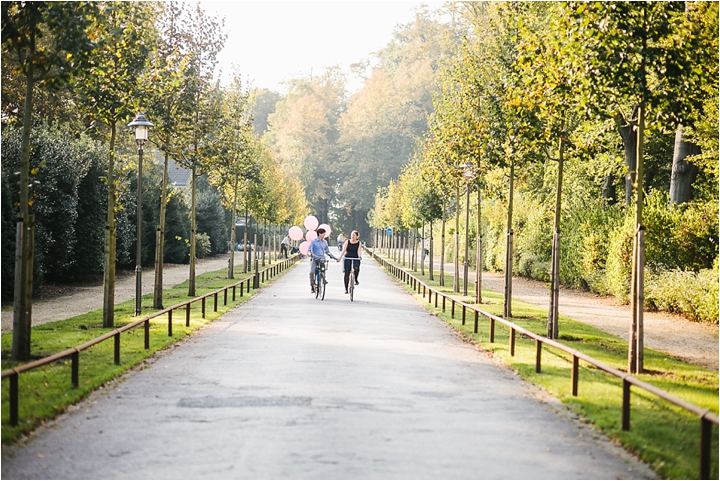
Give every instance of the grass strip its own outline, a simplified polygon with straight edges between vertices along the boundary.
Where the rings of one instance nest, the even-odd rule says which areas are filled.
[[[467,340],[480,346],[527,381],[541,388],[560,400],[583,421],[590,424],[645,462],[660,476],[666,479],[695,479],[699,478],[700,421],[696,416],[647,392],[633,387],[631,398],[631,430],[622,431],[622,381],[580,361],[578,397],[572,396],[571,374],[572,356],[564,352],[547,346],[542,347],[542,373],[535,373],[535,340],[517,334],[514,357],[510,355],[510,330],[498,322],[495,327],[494,343],[489,342],[489,320],[480,315],[478,333],[474,333],[474,313],[467,312],[466,323],[462,326],[462,308],[456,306],[455,319],[451,318],[450,301],[446,305],[446,312],[442,312],[442,302],[437,308],[424,297],[405,283],[400,283],[430,312],[449,324]],[[646,348],[644,352],[644,366],[647,372],[634,376],[695,405],[718,413],[718,372],[694,365],[661,352]],[[627,341],[561,314],[559,322],[560,342],[619,370],[627,369]],[[513,299],[513,316],[510,321],[536,334],[546,336],[548,310]],[[405,269],[415,277],[444,294],[468,304],[474,304],[474,284],[468,289],[472,297],[453,292],[453,274],[445,274],[445,286],[439,286],[439,274],[430,282],[428,271],[425,275]],[[503,295],[483,288],[481,310],[503,317]],[[710,479],[718,479],[718,428],[713,427],[713,456]]]
[[[223,305],[223,294],[218,294],[218,311],[214,313],[212,296],[206,300],[206,311],[204,319],[200,301],[193,303],[190,316],[190,326],[185,326],[185,307],[174,311],[172,337],[168,336],[166,315],[150,320],[150,350],[144,348],[144,328],[138,327],[121,333],[121,352],[119,365],[114,364],[114,341],[108,340],[80,352],[79,375],[79,387],[74,389],[71,382],[71,360],[67,359],[19,374],[19,424],[12,427],[9,422],[9,380],[4,378],[2,388],[2,443],[15,442],[44,422],[57,416],[69,406],[83,399],[95,390],[141,363],[155,353],[172,345],[255,295],[258,290],[245,291],[242,298],[237,287],[236,301],[232,301],[232,290],[228,291],[227,305]],[[32,327],[31,351],[35,360],[78,346],[140,318],[135,316],[135,299],[115,305],[115,328],[102,328],[102,309],[68,319]],[[196,296],[188,296],[188,281],[163,291],[163,304],[169,307],[233,284],[250,275],[235,267],[235,279],[227,279],[227,268],[196,276]],[[2,370],[13,368],[20,364],[10,360],[12,334],[2,334]],[[143,317],[159,311],[152,308],[153,293],[142,297]],[[274,281],[266,277],[260,288]]]

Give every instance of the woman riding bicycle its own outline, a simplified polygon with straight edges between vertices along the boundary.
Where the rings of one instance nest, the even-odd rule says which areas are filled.
[[[354,269],[355,285],[359,284],[358,280],[362,248],[359,238],[359,233],[357,230],[353,230],[351,234],[351,238],[345,241],[339,260],[346,256],[344,263],[344,277],[345,293],[348,294],[348,286],[351,269]]]
[[[312,240],[308,249],[308,254],[311,258],[310,273],[310,278],[311,292],[315,294],[315,271],[319,261],[323,261],[325,253],[330,256],[330,257],[339,262],[339,258],[334,257],[329,251],[328,242],[324,240],[326,232],[322,227],[317,230],[317,238]]]

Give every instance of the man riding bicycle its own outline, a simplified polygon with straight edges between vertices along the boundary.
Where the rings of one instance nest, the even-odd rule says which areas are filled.
[[[326,254],[335,260],[339,262],[339,259],[334,256],[329,252],[329,248],[325,238],[326,230],[320,227],[317,231],[317,238],[312,240],[308,249],[308,254],[311,258],[310,273],[311,292],[315,294],[315,271],[319,261],[323,261],[325,253]]]

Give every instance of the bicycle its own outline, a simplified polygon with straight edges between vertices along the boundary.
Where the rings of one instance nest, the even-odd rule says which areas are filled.
[[[357,261],[357,265],[353,262],[351,262],[351,266],[350,271],[348,285],[348,292],[351,302],[354,300],[354,288],[356,284],[355,274],[356,268],[359,268],[360,263],[362,259],[360,258],[347,258],[346,256],[345,260]]]
[[[315,274],[315,291],[316,299],[319,298],[322,300],[324,300],[327,281],[326,276],[327,261],[324,257],[322,258],[315,258],[316,263]]]

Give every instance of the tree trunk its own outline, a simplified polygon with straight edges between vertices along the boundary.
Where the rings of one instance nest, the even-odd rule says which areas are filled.
[[[244,216],[245,222],[243,240],[243,272],[246,273],[248,272],[248,265],[249,261],[248,256],[248,221],[249,223],[247,205],[245,208],[245,214]]]
[[[191,228],[190,251],[190,264],[189,279],[188,297],[195,297],[196,293],[195,265],[196,263],[196,230],[197,226],[196,209],[196,190],[197,170],[194,164],[192,168],[191,187]]]
[[[445,286],[445,243],[446,221],[446,198],[443,196],[442,216],[441,227],[441,242],[440,265],[440,278],[439,282],[440,286]]]
[[[424,262],[425,256],[425,225],[423,222],[422,226],[421,237],[420,247],[421,251],[420,256],[420,261],[421,275],[424,276],[425,274]]]
[[[433,258],[434,252],[433,229],[433,221],[431,220],[429,224],[429,241],[428,245],[429,251],[428,258],[429,280],[434,281],[434,265]]]
[[[417,272],[417,257],[418,235],[418,230],[416,226],[415,228],[411,229],[412,241],[411,264],[413,272]]]
[[[115,217],[115,182],[114,173],[116,126],[114,122],[111,123],[110,158],[108,166],[108,173],[107,177],[108,193],[107,219],[106,228],[106,243],[104,279],[103,327],[107,328],[114,327],[114,305],[116,262],[116,231],[117,227]]]
[[[29,361],[31,353],[32,296],[34,232],[34,221],[29,214],[29,163],[30,137],[32,125],[32,108],[34,83],[32,62],[28,66],[24,112],[20,173],[19,216],[16,235],[15,284],[14,288],[12,358],[15,361]]]
[[[637,133],[634,128],[634,122],[636,118],[638,107],[636,106],[633,112],[633,118],[628,120],[619,112],[614,119],[619,133],[622,139],[627,170],[625,185],[626,197],[626,205],[630,205],[633,193],[633,186],[635,182],[637,161]]]
[[[258,245],[258,234],[257,223],[256,225],[256,229],[254,232],[254,243],[253,241],[254,246],[251,252],[252,258],[251,256],[254,274],[253,281],[253,288],[257,290],[260,286],[259,274],[258,253],[257,249]]]
[[[163,309],[163,281],[164,259],[164,250],[165,230],[167,206],[168,172],[168,166],[169,156],[166,150],[164,160],[163,177],[161,191],[160,207],[159,222],[156,234],[155,271],[153,306],[154,309]]]
[[[478,184],[477,197],[477,237],[476,268],[475,291],[475,303],[480,304],[482,303],[482,280],[483,258],[483,240],[482,231],[481,208],[481,186]]]
[[[455,232],[453,237],[454,261],[454,267],[453,290],[456,294],[460,292],[459,277],[460,277],[459,272],[459,231],[460,191],[459,182],[456,186],[456,201],[455,224]]]
[[[603,203],[606,205],[613,205],[617,202],[617,198],[615,188],[615,176],[612,174],[608,174],[604,180],[602,193],[603,199]]]
[[[510,172],[509,181],[509,196],[508,207],[507,232],[505,271],[504,306],[504,317],[508,318],[512,317],[512,285],[513,263],[513,230],[512,226],[513,208],[514,182],[514,155],[511,154]]]
[[[229,260],[228,273],[228,279],[234,279],[234,263],[236,239],[236,229],[237,207],[238,184],[239,180],[236,174],[235,179],[233,193],[233,204],[231,218],[231,232]]]
[[[31,353],[31,333],[33,272],[34,250],[34,215],[28,215],[27,223],[20,218],[17,223],[16,240],[15,279],[13,319],[12,358],[15,361],[29,361]]]
[[[686,161],[685,158],[691,155],[695,155],[700,153],[700,147],[683,139],[683,128],[681,124],[676,131],[670,187],[670,200],[671,204],[680,204],[688,202],[693,199],[693,194],[692,185],[696,178],[698,171],[697,166]]]
[[[277,237],[277,231],[276,233],[277,226],[273,225],[271,228],[272,232],[272,244],[273,258],[270,260],[274,260],[274,262],[277,262],[278,258]]]
[[[635,232],[631,281],[631,315],[630,344],[628,352],[628,373],[643,373],[644,329],[643,325],[644,303],[644,235],[643,214],[642,210],[644,198],[643,185],[643,162],[645,106],[643,102],[639,107],[637,137],[637,177],[636,200]]]
[[[268,227],[269,224],[267,220],[265,220],[264,225],[264,231],[261,238],[261,248],[260,253],[262,260],[262,266],[265,267],[266,265],[266,251],[268,247],[267,243],[267,239]]]
[[[558,173],[556,191],[556,195],[553,236],[551,267],[550,307],[548,314],[547,336],[551,339],[558,339],[559,299],[559,270],[560,248],[560,230],[561,208],[561,200],[564,160],[564,144],[561,137],[559,142]]]

